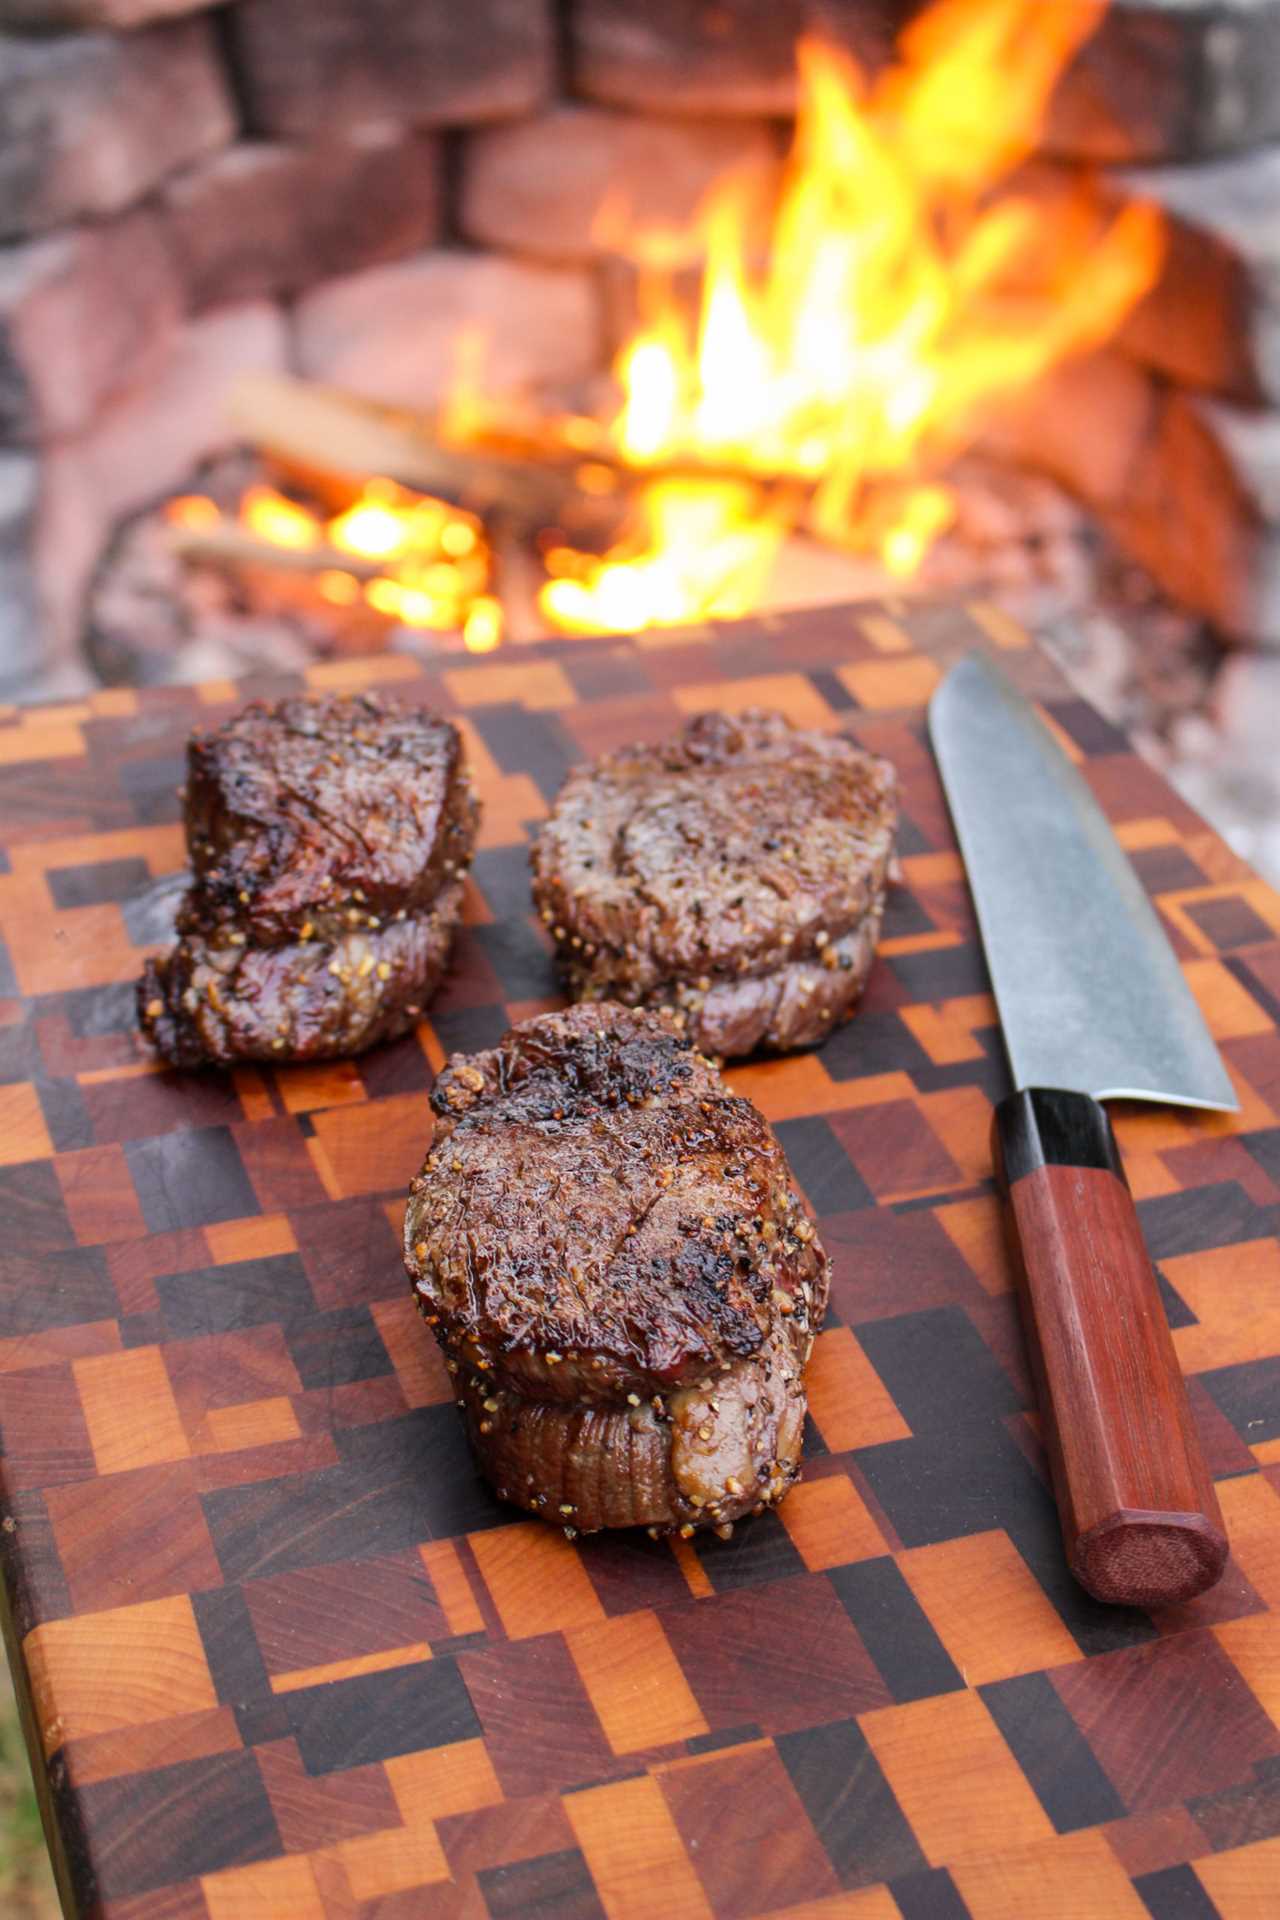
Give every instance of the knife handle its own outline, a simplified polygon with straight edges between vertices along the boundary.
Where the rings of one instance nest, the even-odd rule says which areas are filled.
[[[1016,1092],[996,1109],[993,1126],[996,1167],[1019,1278],[1019,1293],[1069,1567],[1082,1586],[1097,1599],[1151,1609],[1182,1602],[1214,1585],[1223,1570],[1229,1548],[1218,1500],[1206,1465],[1154,1274],[1109,1119],[1102,1105],[1084,1093],[1036,1088]]]

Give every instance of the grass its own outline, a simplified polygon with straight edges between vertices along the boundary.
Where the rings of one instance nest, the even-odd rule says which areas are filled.
[[[7,1662],[0,1656],[0,1913],[8,1920],[58,1920],[61,1911],[54,1886]]]

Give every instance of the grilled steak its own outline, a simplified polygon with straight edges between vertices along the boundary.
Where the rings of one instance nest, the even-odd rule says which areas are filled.
[[[879,931],[897,816],[894,769],[841,736],[795,729],[779,714],[755,710],[736,716],[703,714],[670,744],[627,748],[571,772],[532,851],[534,895],[573,997],[672,1008],[697,1047],[722,1057],[815,1044],[852,1011],[869,972]]]
[[[411,1190],[405,1225],[406,1262],[420,1309],[444,1350],[480,1465],[499,1495],[576,1531],[641,1524],[663,1531],[721,1527],[780,1498],[799,1470],[805,1402],[801,1374],[827,1303],[828,1263],[794,1188],[781,1147],[757,1109],[732,1092],[665,1014],[599,1004],[525,1021],[490,1052],[451,1058],[431,1097],[438,1119],[429,1155]]]
[[[411,1026],[444,973],[458,920],[478,815],[456,730],[442,719],[365,696],[287,700],[271,707],[255,702],[213,734],[189,742],[186,820],[192,879],[177,916],[178,943],[168,955],[147,965],[138,993],[141,1026],[162,1056],[182,1066],[244,1058],[318,1059],[356,1052]]]

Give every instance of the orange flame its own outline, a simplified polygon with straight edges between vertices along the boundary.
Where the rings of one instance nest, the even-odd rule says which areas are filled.
[[[319,597],[337,609],[365,606],[402,625],[436,631],[460,631],[467,649],[485,652],[500,643],[503,621],[498,604],[489,593],[490,553],[479,519],[446,502],[410,491],[387,479],[373,478],[349,507],[328,519],[265,484],[248,487],[239,504],[239,525],[265,545],[316,555],[315,589]],[[200,495],[172,499],[165,510],[170,523],[192,534],[209,533],[221,525],[223,517],[215,502]],[[355,573],[341,564],[344,558],[368,564]]]
[[[617,548],[602,558],[560,553],[558,572],[539,596],[546,618],[569,631],[616,630],[747,610],[758,599],[785,528],[802,520],[829,541],[876,554],[893,575],[909,577],[951,517],[950,497],[933,476],[974,438],[992,401],[1031,384],[1060,359],[1103,342],[1154,279],[1164,246],[1157,212],[1135,203],[1105,224],[1090,203],[1055,217],[1051,282],[1035,295],[1012,294],[1033,250],[1043,254],[1046,214],[1023,194],[991,191],[1032,149],[1056,78],[1102,15],[1104,0],[1047,8],[1032,0],[940,0],[904,33],[897,63],[872,85],[848,56],[810,37],[797,46],[800,98],[796,130],[763,273],[751,271],[753,183],[730,179],[715,189],[702,213],[707,255],[696,327],[659,286],[642,288],[653,317],[626,345],[615,368],[625,397],[611,432],[618,454],[633,467],[713,467],[743,474],[741,487],[693,475],[650,482]],[[899,508],[886,525],[882,488],[893,481]]]
[[[553,576],[540,591],[540,606],[554,625],[567,632],[626,632],[642,627],[676,624],[689,617],[690,598],[707,617],[730,618],[745,614],[759,603],[776,550],[787,530],[783,516],[758,509],[750,484],[729,480],[691,485],[678,481],[654,482],[644,490],[633,550],[620,545],[606,561],[593,563],[569,549],[553,549],[546,561]]]
[[[241,501],[240,517],[246,528],[264,541],[288,549],[303,550],[319,546],[321,539],[321,527],[315,517],[305,508],[266,485],[248,488]]]

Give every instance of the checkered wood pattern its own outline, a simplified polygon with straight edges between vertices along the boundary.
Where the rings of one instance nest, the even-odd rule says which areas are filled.
[[[1280,1897],[1280,1019],[1280,903],[1055,675],[1018,629],[992,611],[862,607],[612,643],[566,643],[423,671],[396,656],[313,668],[312,686],[382,686],[458,719],[487,804],[465,929],[451,979],[415,1036],[351,1063],[178,1077],[147,1062],[132,1032],[132,984],[159,923],[150,883],[183,859],[177,793],[185,734],[264,687],[103,692],[76,706],[0,716],[0,1023],[0,1342],[4,1565],[14,1646],[47,1776],[60,1868],[74,1911],[121,1920],[498,1920],[536,1914],[563,1920],[963,1920],[1255,1920]],[[491,1044],[511,1020],[556,1003],[547,949],[527,896],[526,842],[570,762],[713,706],[765,702],[892,756],[904,780],[903,869],[862,1013],[819,1051],[732,1072],[778,1128],[834,1259],[832,1310],[815,1352],[805,1478],[784,1504],[724,1542],[565,1537],[498,1505],[474,1475],[443,1369],[412,1308],[396,1245],[403,1191],[425,1148],[430,1079],[449,1050]],[[987,1116],[1007,1081],[981,953],[921,718],[941,660],[977,642],[996,649],[1085,768],[1162,916],[1238,1086],[1239,1118],[1120,1111],[1116,1125],[1231,1531],[1234,1563],[1216,1593],[1156,1618],[1095,1605],[1066,1576],[1044,1478],[989,1174]]]

